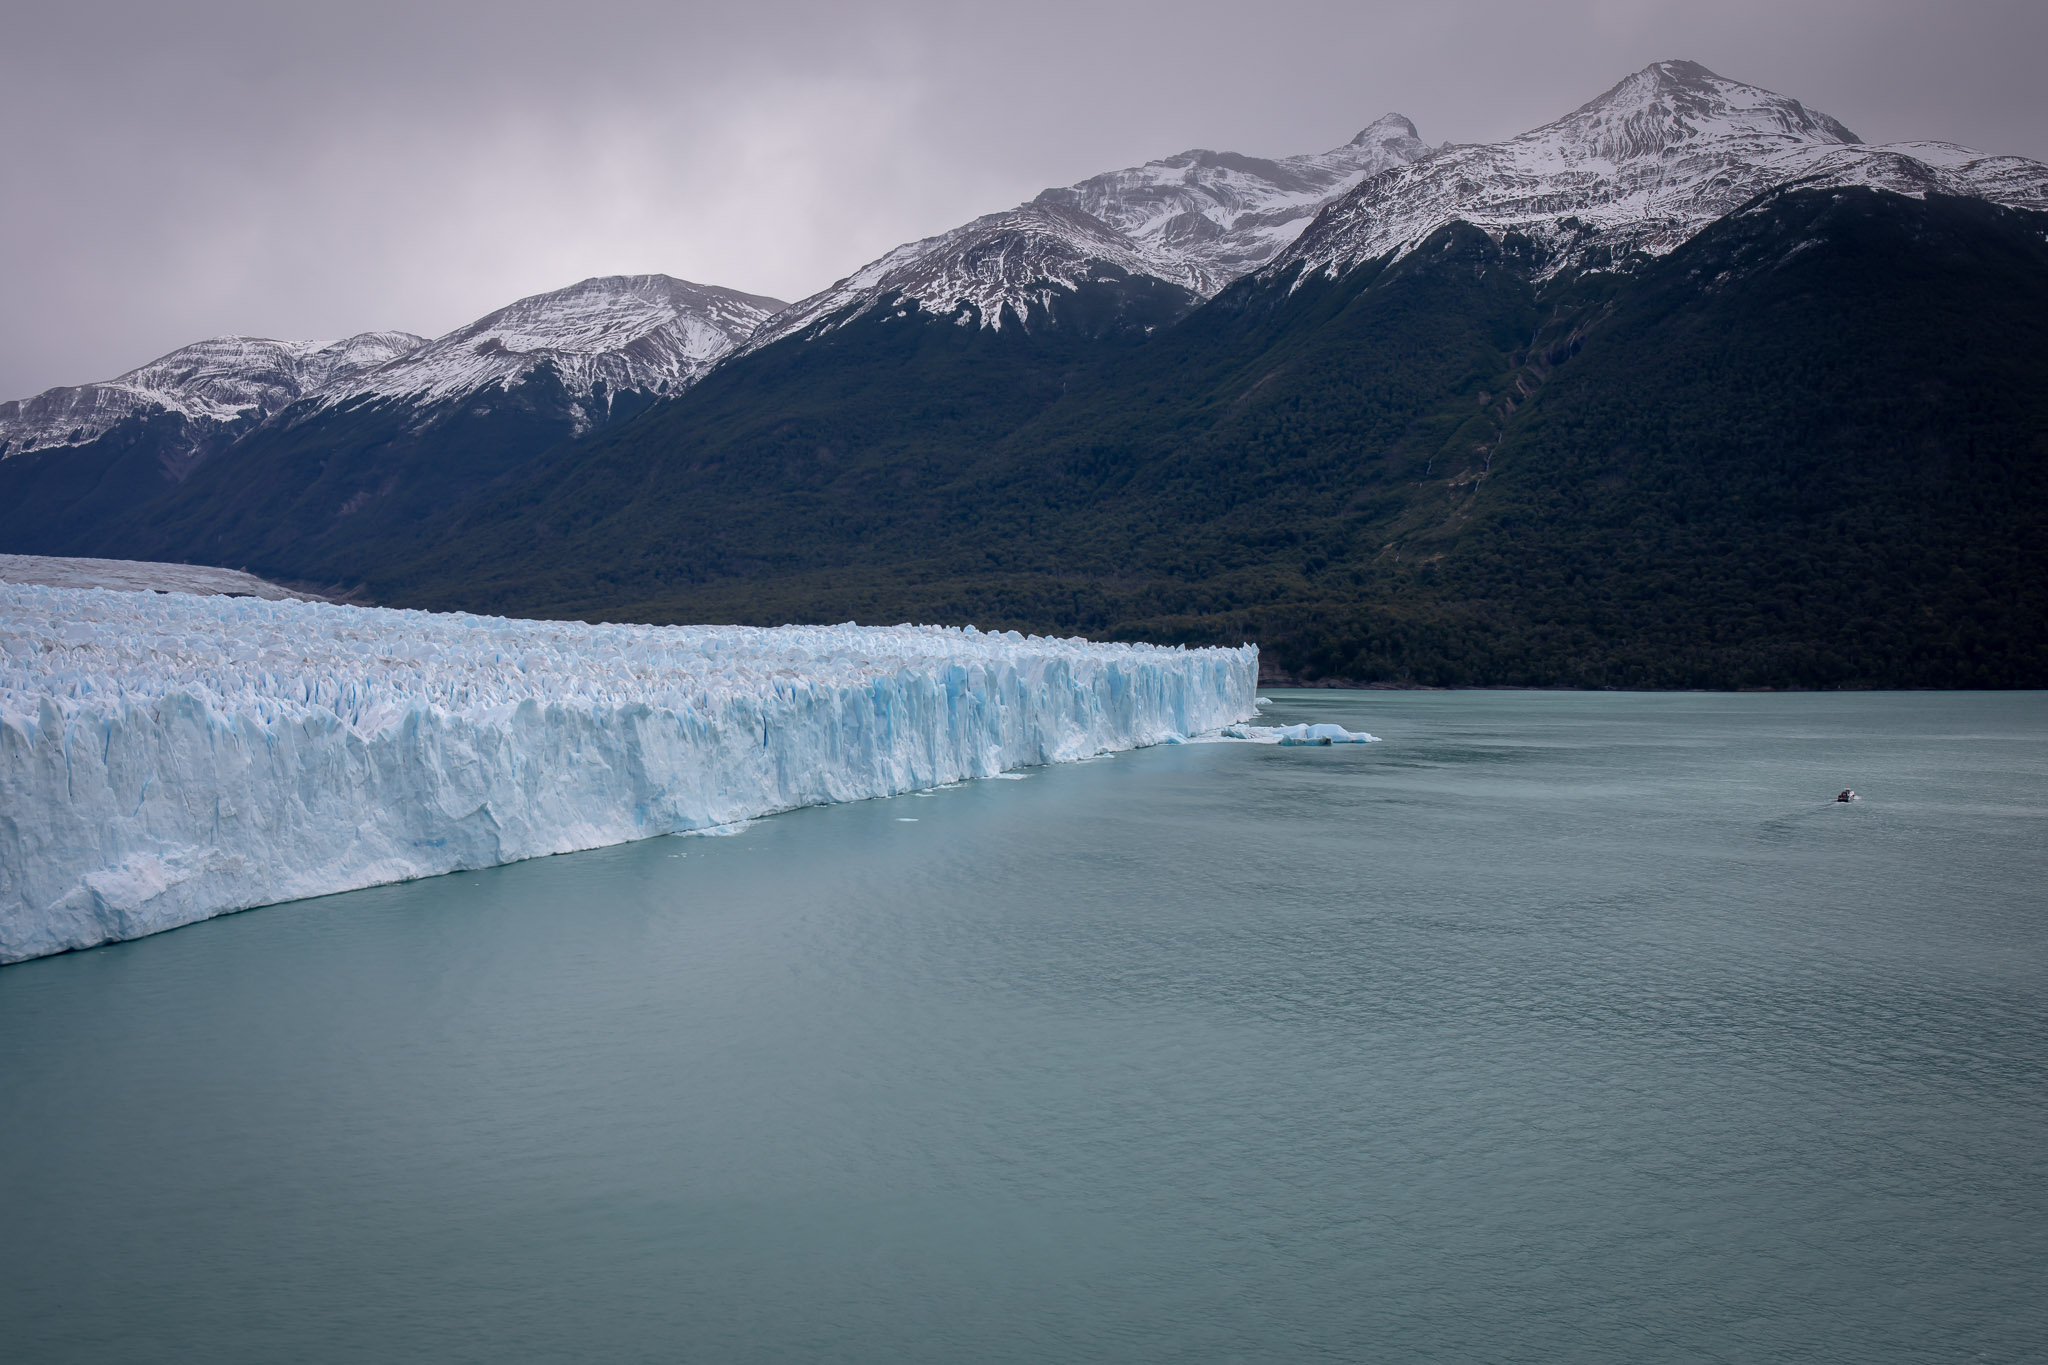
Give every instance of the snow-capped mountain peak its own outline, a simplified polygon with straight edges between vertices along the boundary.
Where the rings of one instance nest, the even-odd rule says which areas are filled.
[[[405,399],[421,406],[461,398],[491,387],[517,385],[544,363],[552,368],[575,401],[589,399],[601,387],[610,394],[625,392],[670,393],[684,388],[783,306],[781,301],[659,275],[593,277],[562,289],[523,298],[387,363],[348,386],[332,386],[320,395],[325,406],[367,398]]]
[[[29,399],[0,403],[0,456],[90,442],[130,417],[166,414],[182,421],[182,432],[164,446],[167,466],[180,467],[217,438],[232,437],[306,399],[323,408],[361,401],[401,400],[422,407],[458,400],[485,389],[518,385],[545,363],[558,375],[582,426],[602,419],[612,397],[623,392],[672,393],[689,384],[784,305],[777,300],[657,275],[598,277],[556,291],[524,298],[432,342],[407,332],[370,332],[331,343],[226,336],[182,347],[112,380],[51,390]]]
[[[1347,145],[1354,147],[1387,147],[1391,144],[1421,141],[1416,125],[1404,115],[1389,112],[1360,131]],[[1403,161],[1415,158],[1402,156]]]
[[[1003,212],[986,215],[949,232],[901,246],[823,292],[790,307],[756,332],[744,349],[756,349],[784,337],[808,331],[818,333],[879,307],[918,303],[924,310],[965,323],[1000,330],[1007,317],[1023,320],[1051,302],[1053,296],[1107,275],[1162,277],[1192,292],[1192,273],[1177,262],[1163,270],[1158,257],[1115,229],[1071,205],[1036,200]]]
[[[1205,296],[1264,261],[1297,236],[1323,203],[1364,179],[1428,154],[1411,120],[1388,113],[1345,144],[1326,152],[1271,160],[1198,149],[1042,193],[1035,202],[1073,206],[1131,238],[1155,260],[1154,273],[1176,269],[1190,287]]]
[[[1270,258],[1299,234],[1323,204],[1366,178],[1428,155],[1410,120],[1389,113],[1334,150],[1274,160],[1198,149],[1043,192],[1025,204],[897,248],[768,322],[742,349],[751,349],[910,300],[928,312],[1000,328],[1006,312],[1021,319],[1059,293],[1073,291],[1105,270],[1149,277],[1203,299]]]
[[[1558,120],[1516,140],[1534,139],[1556,148],[1563,157],[1580,162],[1603,160],[1614,164],[1643,156],[1670,156],[1692,146],[1736,139],[1750,141],[1780,138],[1797,145],[1862,143],[1860,138],[1836,120],[1785,96],[1718,76],[1696,62],[1678,60],[1655,63],[1627,77],[1605,93]]]
[[[215,338],[182,347],[111,380],[51,389],[28,399],[0,403],[0,454],[11,455],[94,440],[128,417],[160,413],[183,419],[191,446],[227,428],[258,422],[306,395],[331,385],[344,385],[421,345],[424,339],[406,332],[369,332],[334,342],[292,341],[233,336]]]
[[[1868,185],[1919,195],[1931,190],[2019,206],[2048,209],[2048,167],[2017,157],[1986,157],[1952,144],[1916,143],[1868,146],[1840,122],[1785,96],[1718,76],[1695,62],[1665,61],[1650,65],[1564,117],[1501,143],[1453,146],[1363,182],[1329,207],[1268,269],[1336,273],[1380,256],[1405,254],[1445,223],[1463,219],[1497,238],[1516,232],[1536,240],[1548,254],[1546,272],[1623,263],[1631,253],[1662,254],[1766,190],[1785,184]]]

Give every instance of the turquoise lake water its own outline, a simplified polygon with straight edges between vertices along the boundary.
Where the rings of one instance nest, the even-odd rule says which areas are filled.
[[[790,813],[723,837],[673,838],[254,911],[127,944],[0,969],[0,1356],[17,1362],[767,1361],[2023,1361],[2048,1352],[2048,694],[1656,695],[1278,692],[1269,716],[1370,729],[1386,742],[1347,748],[1174,746],[886,801]]]

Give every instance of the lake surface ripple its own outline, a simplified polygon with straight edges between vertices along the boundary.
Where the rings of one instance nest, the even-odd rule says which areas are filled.
[[[1175,746],[887,801],[791,813],[720,838],[673,838],[260,910],[136,942],[0,969],[0,1349],[12,1361],[2023,1361],[2048,1353],[2048,695],[1652,695],[1477,693],[1278,693],[1272,716],[1368,728],[1387,742],[1347,749]]]

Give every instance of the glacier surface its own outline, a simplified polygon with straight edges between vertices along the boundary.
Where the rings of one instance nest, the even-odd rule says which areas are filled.
[[[127,939],[248,907],[676,832],[707,830],[790,808],[889,795],[1211,732],[1255,716],[1256,647],[1193,650],[982,633],[970,627],[659,627],[527,621],[310,603],[0,583],[0,963]]]
[[[281,599],[297,597],[326,600],[243,572],[220,567],[149,561],[6,554],[0,552],[0,582],[76,588],[87,587]]]

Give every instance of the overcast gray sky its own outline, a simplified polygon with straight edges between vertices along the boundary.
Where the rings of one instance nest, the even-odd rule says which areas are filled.
[[[1273,156],[1330,147],[1389,109],[1413,117],[1427,142],[1496,140],[1557,117],[1654,59],[1684,57],[1830,112],[1871,142],[1929,136],[2048,160],[2048,5],[2036,0],[1930,3],[1841,0],[1452,0],[1448,3],[1121,3],[1115,0],[654,3],[649,0],[360,0],[306,4],[224,0],[0,0],[0,399],[113,375],[187,341],[228,332],[310,338],[388,327],[438,335],[519,296],[596,274],[656,271],[792,299],[816,290],[891,247],[1092,174],[1198,145]]]

